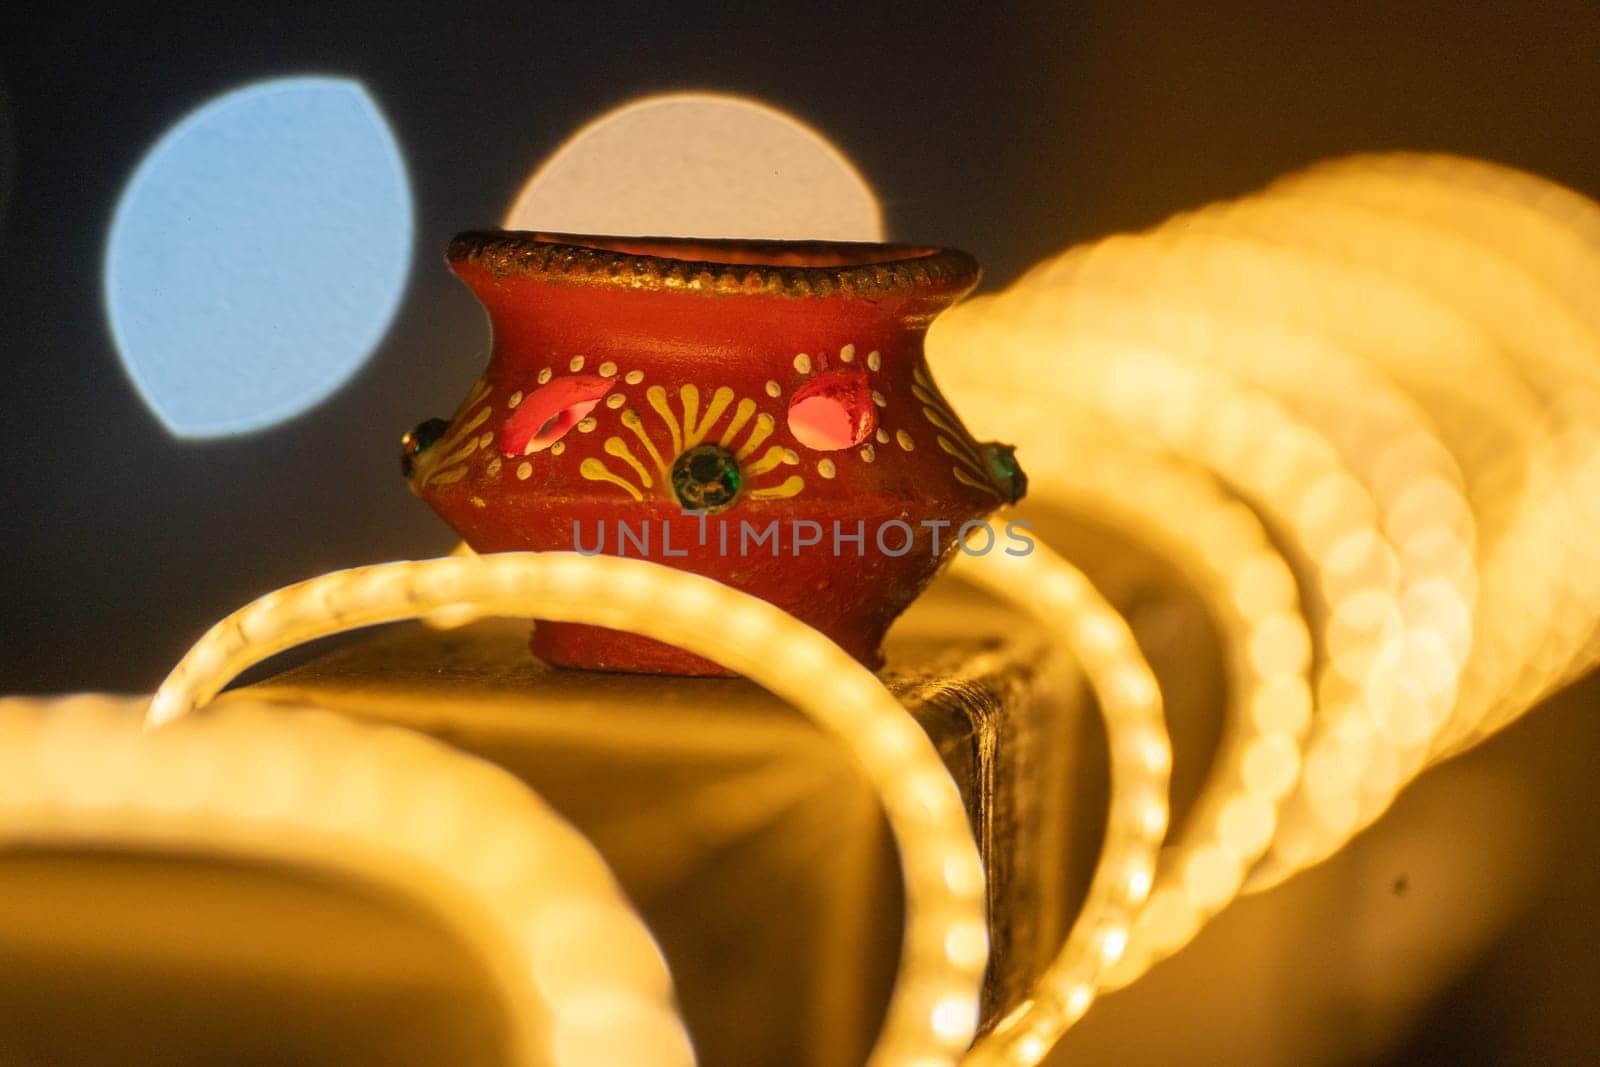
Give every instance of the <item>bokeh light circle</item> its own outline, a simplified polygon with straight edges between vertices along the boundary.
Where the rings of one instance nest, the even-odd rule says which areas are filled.
[[[586,234],[616,234],[718,238],[880,241],[884,238],[882,215],[871,187],[843,153],[813,129],[781,111],[741,97],[706,93],[676,93],[644,98],[619,107],[582,128],[547,159],[523,186],[504,222],[507,229]]]
[[[323,77],[295,77],[259,83],[223,95],[190,114],[165,134],[141,161],[117,204],[105,258],[104,285],[111,330],[124,367],[145,403],[170,431],[181,437],[213,437],[256,431],[300,414],[338,390],[361,367],[386,332],[403,294],[412,252],[412,202],[405,166],[393,134],[369,93],[356,81]]]

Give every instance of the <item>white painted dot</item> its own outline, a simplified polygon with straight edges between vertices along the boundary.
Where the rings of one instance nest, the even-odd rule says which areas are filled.
[[[598,369],[599,376],[610,378],[614,377],[617,373],[618,368],[615,362],[607,360],[601,363]]]
[[[560,456],[565,450],[567,444],[563,441],[558,441],[551,446],[550,451],[553,456]]]
[[[494,440],[494,435],[491,430],[480,435],[478,439],[478,449],[486,448]]]
[[[831,479],[835,477],[837,473],[836,466],[832,460],[828,458],[823,458],[817,462],[817,471],[824,479]]]
[[[546,384],[552,379],[552,369],[547,367],[541,370],[537,378],[539,384]]]
[[[869,443],[861,448],[859,454],[864,462],[870,463],[875,460],[875,449],[873,445]]]
[[[877,442],[881,444],[887,444],[890,440],[890,436],[887,430],[880,427],[875,434]]]
[[[569,369],[573,372],[581,371],[585,363],[585,358],[582,354],[572,357],[569,363]]]
[[[613,410],[622,406],[626,401],[625,395],[621,393],[613,393],[606,398],[606,406]]]
[[[909,433],[903,429],[896,432],[896,440],[899,446],[906,451],[912,451],[915,447],[915,443]]]
[[[879,351],[875,350],[869,353],[867,357],[867,365],[870,371],[876,372],[881,369],[881,355]]]
[[[516,469],[516,475],[519,480],[525,480],[531,476],[532,471],[532,467],[531,463],[524,461]]]
[[[523,392],[519,390],[513,393],[508,399],[507,405],[509,409],[515,409],[521,402],[523,398]]]
[[[782,389],[775,380],[770,380],[766,382],[765,390],[768,396],[774,398],[781,396]]]
[[[793,366],[798,373],[805,374],[810,373],[812,367],[812,363],[810,357],[807,353],[799,353],[794,357]]]
[[[644,372],[636,369],[628,372],[624,377],[624,381],[628,384],[633,385],[638,385],[644,378]]]
[[[578,422],[576,427],[580,433],[588,433],[593,431],[597,425],[597,420],[592,416],[587,416]]]
[[[841,362],[848,363],[854,362],[856,347],[852,344],[846,344],[840,350],[839,354]]]
[[[797,465],[800,461],[798,453],[793,449],[785,449],[783,453],[783,462],[788,465]]]
[[[880,408],[884,408],[888,405],[886,399],[882,393],[876,390],[872,390],[871,395],[873,403]]]

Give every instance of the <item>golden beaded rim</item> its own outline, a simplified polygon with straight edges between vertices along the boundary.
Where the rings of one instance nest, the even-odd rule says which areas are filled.
[[[881,297],[892,295],[956,298],[976,287],[982,272],[974,258],[959,250],[927,246],[815,241],[722,240],[648,237],[611,237],[490,230],[461,232],[450,243],[446,256],[451,265],[472,264],[490,271],[495,277],[522,276],[559,284],[602,285],[659,291],[675,290],[723,296],[776,295],[800,298],[844,296]]]

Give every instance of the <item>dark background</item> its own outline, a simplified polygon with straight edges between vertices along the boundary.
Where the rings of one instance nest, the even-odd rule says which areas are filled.
[[[448,531],[405,491],[396,466],[398,434],[420,418],[451,410],[479,369],[483,317],[442,266],[442,248],[455,230],[495,223],[530,170],[584,120],[640,94],[694,88],[748,94],[796,114],[835,140],[878,189],[893,237],[964,246],[985,262],[993,286],[1071,242],[1152,223],[1176,210],[1248,191],[1280,173],[1327,155],[1385,147],[1449,150],[1514,164],[1600,196],[1600,5],[1386,5],[1325,11],[1304,4],[1198,13],[1181,4],[529,4],[451,3],[427,12],[388,4],[267,3],[97,9],[60,3],[5,4],[0,16],[0,337],[3,434],[0,692],[151,688],[206,625],[263,591],[340,565],[441,552],[453,543]],[[143,154],[170,124],[217,94],[259,79],[303,72],[359,77],[387,113],[409,166],[417,212],[416,260],[403,307],[386,340],[357,379],[312,412],[266,433],[217,443],[177,442],[145,411],[120,371],[101,308],[100,265],[115,197]],[[1516,970],[1484,977],[1437,1025],[1458,1043],[1476,1008],[1520,995]],[[1408,1059],[1484,1046],[1429,1042],[1424,1034]]]

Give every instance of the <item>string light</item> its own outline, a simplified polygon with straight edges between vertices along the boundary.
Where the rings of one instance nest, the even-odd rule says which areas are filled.
[[[907,905],[902,953],[896,985],[871,1062],[875,1064],[952,1063],[972,1041],[984,961],[972,950],[975,933],[984,923],[984,877],[959,794],[927,736],[871,673],[821,635],[766,602],[700,576],[643,561],[572,553],[506,553],[382,564],[331,573],[278,590],[228,615],[203,636],[171,672],[149,704],[148,725],[168,724],[210,701],[238,673],[290,647],[346,630],[473,605],[481,615],[515,615],[603,626],[670,642],[747,676],[790,702],[849,744],[880,796],[900,853]]]
[[[1426,756],[1423,733],[1449,713],[1470,642],[1477,575],[1471,564],[1475,528],[1454,461],[1433,436],[1428,418],[1406,394],[1347,349],[1291,321],[1264,321],[1235,306],[1282,275],[1278,272],[1241,273],[1237,261],[1252,252],[1220,237],[1201,246],[1186,229],[1177,229],[1184,239],[1176,243],[1155,235],[1112,239],[1067,254],[1034,271],[1006,300],[1009,314],[1026,320],[1035,328],[1135,345],[1153,343],[1266,390],[1329,441],[1375,500],[1381,530],[1394,550],[1399,572],[1399,633],[1377,653],[1395,660],[1391,675],[1425,677],[1430,684],[1401,701],[1370,702],[1374,728],[1395,741],[1406,771],[1420,770]],[[1373,784],[1351,776],[1322,780],[1321,806],[1380,810],[1392,794],[1398,772],[1358,801],[1356,792]],[[1306,814],[1288,819],[1290,834],[1317,835],[1326,847],[1339,841],[1339,833],[1319,834],[1317,820]],[[1339,702],[1326,676],[1321,686],[1324,703]],[[1339,627],[1351,616],[1335,616],[1330,626]]]
[[[1551,344],[1572,351],[1573,330],[1555,338],[1537,328],[1518,328],[1506,320],[1560,322],[1547,303],[1528,304],[1528,286],[1518,287],[1466,239],[1312,197],[1302,194],[1259,197],[1185,217],[1167,227],[1188,241],[1247,239],[1252,255],[1264,247],[1274,277],[1318,282],[1320,291],[1300,298],[1285,280],[1273,292],[1272,313],[1300,315],[1328,333],[1354,337],[1364,355],[1416,396],[1462,464],[1478,527],[1482,598],[1473,649],[1453,711],[1413,725],[1405,740],[1425,739],[1434,754],[1500,708],[1525,708],[1570,659],[1575,641],[1561,633],[1574,617],[1592,619],[1594,566],[1573,558],[1578,547],[1557,532],[1569,523],[1573,489],[1583,498],[1582,465],[1563,458],[1554,415],[1526,380],[1528,369],[1548,360],[1522,351]],[[1335,781],[1338,763],[1362,763],[1365,802],[1348,818],[1335,820],[1315,846],[1259,875],[1256,884],[1264,886],[1335,850],[1348,834],[1380,815],[1397,790],[1426,764],[1391,737],[1354,740],[1355,757],[1308,758],[1308,783]],[[1437,673],[1420,664],[1399,672],[1403,684],[1419,689]],[[1583,379],[1563,372],[1568,403],[1578,396]],[[1361,326],[1351,327],[1355,305],[1370,309]],[[1329,737],[1325,750],[1352,741]]]
[[[1389,718],[1412,710],[1420,695],[1399,685],[1395,673],[1402,661],[1392,651],[1404,638],[1397,559],[1377,527],[1376,502],[1326,439],[1269,395],[1187,357],[1185,350],[1045,327],[1012,307],[1049,299],[1030,296],[971,301],[936,321],[927,344],[972,425],[1003,427],[1025,456],[1035,449],[1050,457],[1063,420],[1101,419],[1206,467],[1247,499],[1294,550],[1294,561],[1309,576],[1307,607],[1321,658],[1315,686],[1320,729],[1337,738],[1369,737],[1382,731]],[[1341,773],[1304,781],[1317,795],[1292,803],[1281,831],[1314,847],[1335,841],[1358,816],[1361,779],[1356,759],[1339,750]],[[1012,397],[1027,390],[1050,397],[1050,405],[1019,409]],[[1419,744],[1411,755],[1419,762],[1426,748]]]
[[[0,843],[63,847],[109,846],[202,856],[227,856],[331,873],[405,895],[453,928],[485,963],[506,1003],[510,1048],[516,1063],[576,1067],[601,1062],[591,1054],[604,1049],[615,1062],[681,1067],[695,1062],[691,1044],[674,1007],[670,977],[660,952],[600,858],[584,839],[507,772],[411,731],[361,724],[334,714],[237,701],[211,715],[147,735],[138,728],[147,700],[86,694],[63,698],[0,698]],[[612,1006],[603,1020],[585,1011],[597,998]],[[581,957],[567,952],[571,940],[584,942]]]
[[[1562,572],[1552,565],[1551,551],[1576,553],[1579,562],[1562,575],[1564,617],[1540,625],[1555,655],[1567,654],[1563,669],[1542,668],[1546,690],[1593,663],[1591,607],[1600,583],[1600,553],[1590,540],[1565,537],[1564,530],[1590,527],[1600,507],[1600,451],[1596,427],[1600,422],[1600,319],[1583,281],[1600,281],[1600,210],[1592,202],[1536,177],[1472,160],[1395,154],[1360,158],[1349,165],[1320,167],[1274,187],[1275,194],[1369,212],[1383,226],[1407,237],[1393,251],[1404,258],[1402,272],[1470,317],[1495,338],[1508,363],[1541,398],[1554,440],[1552,450],[1562,481],[1543,503],[1550,523],[1541,570]],[[1468,734],[1484,736],[1530,703],[1507,699],[1480,729],[1464,721],[1439,740],[1441,749],[1453,748]]]
[[[1228,685],[1223,733],[1187,821],[1164,850],[1153,890],[1158,905],[1143,909],[1131,929],[1126,952],[1105,981],[1107,988],[1120,988],[1187,943],[1233,896],[1248,870],[1266,850],[1276,829],[1278,808],[1299,778],[1299,742],[1311,721],[1312,695],[1307,680],[1311,645],[1293,576],[1253,513],[1204,473],[1107,430],[1060,438],[1061,458],[1034,456],[1032,492],[1112,524],[1158,551],[1181,571],[1201,597],[1221,633]],[[1198,893],[1186,873],[1196,853],[1223,867],[1206,893]],[[1139,897],[1152,893],[1149,870],[1130,865],[1122,874]],[[1223,894],[1210,892],[1216,883],[1231,887]]]
[[[1206,469],[1242,495],[1284,542],[1307,585],[1306,613],[1317,647],[1316,712],[1301,779],[1279,822],[1270,857],[1250,874],[1249,888],[1263,888],[1324,857],[1379,815],[1415,773],[1489,735],[1600,655],[1600,547],[1583,535],[1600,517],[1600,281],[1600,205],[1543,180],[1475,160],[1400,153],[1325,163],[1255,196],[1182,215],[1147,233],[1108,239],[1045,261],[999,296],[967,304],[933,325],[929,349],[962,410],[1015,438],[1038,486],[1042,466],[1083,462],[1057,449],[1063,422],[1103,419],[1121,432],[1096,444],[1124,449],[1136,437]],[[1201,847],[1185,856],[1185,887],[1223,899],[1233,873]],[[1318,516],[1371,510],[1374,523],[1331,540],[1314,529]],[[1228,824],[1247,839],[1270,833],[1263,809],[1233,806]],[[1186,901],[1157,887],[1148,912],[1174,922]],[[1247,765],[1258,780],[1286,779],[1280,760],[1253,753]],[[1048,418],[1019,417],[1017,394],[1042,398]],[[1326,445],[1339,461],[1314,474],[1306,458]],[[1219,437],[1252,441],[1260,456],[1214,447]],[[1330,576],[1354,574],[1362,579],[1330,588]],[[1253,401],[1262,389],[1283,411]],[[1394,568],[1393,585],[1381,571],[1386,553]]]
[[[1084,576],[1049,549],[1039,544],[1032,553],[1015,557],[1002,553],[956,557],[951,571],[1032,615],[1081,663],[1106,726],[1111,772],[1110,812],[1099,858],[1085,902],[1058,954],[1039,977],[1029,996],[975,1045],[962,1062],[969,1065],[1032,1063],[1086,1012],[1106,974],[1125,952],[1131,925],[1143,904],[1168,819],[1167,793],[1171,759],[1158,686],[1124,621],[1108,606]]]
[[[1470,314],[1466,296],[1489,302],[1491,295],[1429,281],[1418,265],[1460,255],[1447,236],[1409,233],[1404,225],[1299,197],[1261,197],[1195,217],[1198,232],[1214,226],[1250,238],[1276,273],[1294,271],[1324,292],[1306,295],[1291,310],[1326,331],[1354,334],[1363,356],[1409,390],[1437,426],[1441,439],[1460,459],[1479,528],[1479,549],[1485,610],[1478,615],[1477,651],[1455,718],[1472,718],[1502,699],[1521,703],[1537,692],[1551,668],[1536,665],[1552,619],[1562,617],[1561,548],[1545,537],[1553,507],[1563,506],[1559,469],[1552,465],[1550,427],[1542,405],[1497,338]],[[1351,329],[1349,312],[1356,303],[1373,307],[1367,326]],[[1275,294],[1274,305],[1282,314],[1286,298]],[[1349,292],[1347,299],[1329,300],[1328,293]],[[1286,256],[1300,267],[1285,266]]]

